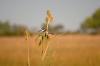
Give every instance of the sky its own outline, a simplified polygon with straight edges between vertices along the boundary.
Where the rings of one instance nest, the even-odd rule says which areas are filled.
[[[46,12],[48,9],[51,10],[52,13],[54,17],[54,21],[52,23],[53,25],[60,24],[64,25],[65,29],[68,30],[77,30],[80,26],[80,25],[87,17],[92,15],[98,7],[99,9],[100,7],[100,0],[0,0],[0,20],[5,21],[5,20],[9,20],[12,24],[20,24],[25,25],[31,28],[33,27],[35,28],[39,28],[44,21],[45,23]]]

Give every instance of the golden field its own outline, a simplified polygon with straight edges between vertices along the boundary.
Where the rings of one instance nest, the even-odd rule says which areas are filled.
[[[30,39],[26,41],[24,38],[25,37],[0,37],[0,66],[27,66],[27,48],[29,44],[30,50],[30,62],[31,66],[100,66],[100,35],[92,35],[94,36],[88,35],[66,35],[62,36],[60,35],[56,35],[58,36],[53,36],[49,41],[49,48],[48,50],[45,58],[43,62],[41,59],[41,51],[40,47],[36,44],[35,36],[28,38]]]

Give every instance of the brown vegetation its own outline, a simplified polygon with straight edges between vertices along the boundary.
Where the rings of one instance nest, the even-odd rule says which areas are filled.
[[[48,66],[100,66],[100,35],[91,36],[89,35],[68,35],[62,36],[59,35],[52,37],[53,38],[49,40],[49,48],[44,62],[41,61],[41,52],[40,54],[41,50],[40,49],[34,40],[35,38],[35,36],[34,36],[30,38],[27,41],[23,38],[25,37],[1,37],[0,40],[0,66],[27,66],[27,46],[29,43],[30,49],[30,54],[31,66],[43,66],[41,65]]]

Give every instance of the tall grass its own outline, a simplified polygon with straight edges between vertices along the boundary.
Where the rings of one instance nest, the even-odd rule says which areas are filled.
[[[49,45],[48,54],[47,52],[44,62],[43,60],[43,65],[46,66],[50,66],[48,65],[55,66],[100,66],[100,37],[99,35],[95,36],[75,35],[70,35],[58,36],[57,34],[57,36],[49,40]],[[22,37],[3,37],[1,38],[0,39],[0,66],[27,66],[27,45],[25,45],[26,43],[25,39]],[[33,37],[29,38],[28,43],[29,43],[30,53],[30,60],[31,66],[42,66],[41,63],[42,65],[40,58],[41,60],[41,55],[40,50],[37,46],[34,39],[35,39],[34,35]]]
[[[47,14],[46,19],[44,24],[44,28],[43,29],[41,28],[42,29],[41,34],[37,37],[40,38],[39,41],[39,47],[41,44],[42,50],[41,49],[42,52],[42,61],[43,61],[45,57],[49,46],[48,43],[49,38],[50,38],[49,34],[48,29],[50,22],[51,22],[53,21],[53,17],[50,10],[47,10]]]

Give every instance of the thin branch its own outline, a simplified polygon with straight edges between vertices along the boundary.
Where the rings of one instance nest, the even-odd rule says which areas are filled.
[[[28,52],[28,66],[30,66],[30,51],[29,44],[27,42],[28,46],[27,48]]]
[[[27,57],[27,66],[30,66],[30,50],[28,42],[29,37],[29,33],[26,29],[25,34],[25,38],[27,42],[27,54],[28,52]]]
[[[46,55],[49,45],[48,43],[46,49],[44,52],[42,57],[42,61],[43,61]]]

